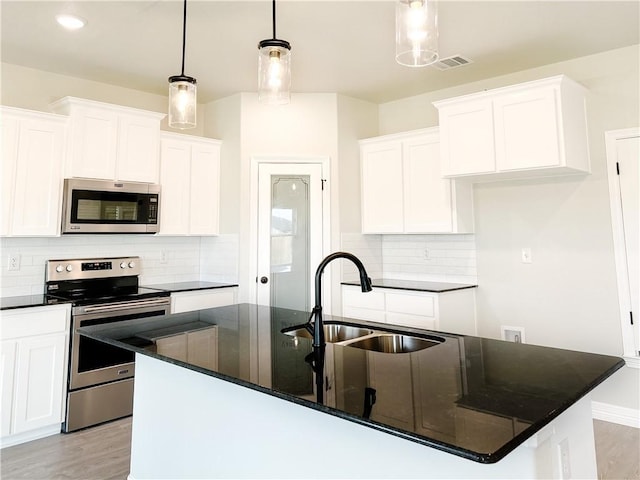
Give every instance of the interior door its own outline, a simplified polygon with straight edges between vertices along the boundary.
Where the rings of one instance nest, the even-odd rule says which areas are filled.
[[[640,259],[639,251],[640,245],[640,197],[639,193],[640,185],[640,136],[618,139],[617,145],[619,170],[618,176],[620,191],[620,200],[623,228],[624,243],[627,267],[628,283],[632,317],[634,324],[633,334],[636,354],[638,354],[640,349],[640,277],[639,279]]]
[[[258,172],[258,251],[257,304],[307,311],[313,307],[313,280],[316,268],[322,259],[322,165],[313,163],[305,164],[281,163],[261,163]]]

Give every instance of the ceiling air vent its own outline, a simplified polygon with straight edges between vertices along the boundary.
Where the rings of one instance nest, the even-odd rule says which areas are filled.
[[[432,65],[439,70],[446,70],[466,65],[473,62],[472,60],[464,57],[460,55],[456,55],[441,59],[437,62]]]

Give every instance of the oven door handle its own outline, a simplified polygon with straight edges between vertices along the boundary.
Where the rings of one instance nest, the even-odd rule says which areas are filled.
[[[150,307],[163,305],[167,305],[171,302],[166,298],[160,299],[144,300],[121,303],[115,303],[103,305],[85,307],[83,312],[87,314],[92,313],[101,313],[115,311],[128,310],[138,308]]]

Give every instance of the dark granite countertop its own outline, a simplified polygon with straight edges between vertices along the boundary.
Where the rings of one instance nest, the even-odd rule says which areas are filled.
[[[211,282],[201,281],[189,281],[185,282],[178,282],[148,285],[144,285],[145,288],[174,292],[196,291],[197,290],[213,289],[233,287],[237,287],[238,283]]]
[[[36,307],[60,304],[67,303],[71,303],[67,300],[42,294],[38,295],[27,295],[23,296],[1,297],[0,300],[0,310],[4,310],[24,308]]]
[[[440,293],[477,287],[477,285],[442,282],[419,281],[388,279],[372,279],[372,287],[406,290]],[[354,280],[352,281],[343,281],[341,285],[349,285],[360,286],[359,280]]]
[[[324,404],[319,404],[314,394],[314,373],[309,363],[309,354],[313,351],[310,338],[304,335],[294,336],[281,332],[305,323],[310,315],[306,312],[246,304],[242,304],[197,311],[80,328],[80,334],[212,376],[412,441],[481,463],[492,463],[500,460],[624,365],[622,358],[467,336],[447,334],[362,321],[356,323],[376,330],[425,336],[435,341],[433,346],[415,352],[394,354],[368,351],[346,345],[328,344],[325,354],[327,386]],[[207,367],[172,358],[165,352],[158,338],[217,328],[217,367]],[[376,400],[368,417],[363,408],[366,393],[372,384],[376,388]],[[266,376],[255,372],[257,358],[265,360]],[[333,316],[325,315],[325,322],[355,323]],[[505,431],[505,424],[514,427]]]

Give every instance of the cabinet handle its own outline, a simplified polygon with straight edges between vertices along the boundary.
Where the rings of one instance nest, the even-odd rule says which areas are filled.
[[[364,391],[364,403],[363,418],[369,419],[372,412],[372,408],[376,401],[376,389],[370,387],[366,387]]]

